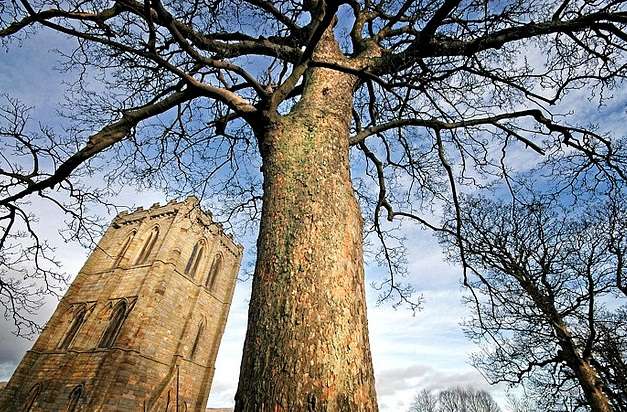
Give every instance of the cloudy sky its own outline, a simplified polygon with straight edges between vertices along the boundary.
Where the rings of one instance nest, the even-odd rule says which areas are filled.
[[[388,305],[376,306],[376,291],[368,289],[369,326],[379,402],[382,411],[403,411],[408,407],[415,393],[423,388],[436,389],[459,385],[467,385],[489,390],[504,407],[504,387],[489,387],[481,375],[468,364],[469,356],[476,348],[463,335],[460,324],[467,312],[461,302],[460,271],[444,262],[439,247],[429,232],[408,225],[406,232],[408,243],[409,280],[424,299],[423,309],[414,315],[404,308],[395,310]],[[64,43],[58,36],[47,33],[38,35],[20,45],[14,43],[9,50],[0,49],[0,90],[34,107],[33,116],[44,123],[56,121],[55,111],[62,98],[65,78],[53,69],[55,58],[52,49],[63,48]],[[240,282],[237,287],[231,312],[218,357],[214,382],[208,406],[231,406],[235,392],[246,324],[247,303],[250,292],[250,282]],[[62,243],[55,231],[63,226],[64,217],[55,210],[43,207],[38,212],[42,218],[38,229],[58,246],[58,256],[68,273],[74,274],[78,272],[88,252],[76,245]],[[32,342],[10,335],[10,324],[5,321],[0,327],[0,380],[7,380],[26,350],[31,346]],[[139,196],[131,187],[120,193],[118,202],[136,206],[148,206],[157,201],[166,201],[163,195],[156,193],[143,193]],[[624,127],[624,96],[620,96],[605,113],[609,115],[603,119],[602,128],[617,130]],[[45,322],[55,308],[55,301],[49,301],[38,314],[40,321]],[[379,268],[369,265],[366,269],[367,277],[377,277]],[[597,113],[592,109],[579,111],[593,121]],[[585,101],[574,96],[570,102],[574,105]],[[242,239],[245,247],[251,239]]]
[[[467,363],[469,354],[477,348],[464,337],[459,324],[465,315],[465,307],[460,303],[461,291],[459,286],[460,272],[442,261],[442,257],[437,245],[428,233],[417,230],[408,233],[409,269],[414,285],[425,298],[423,310],[414,315],[404,308],[396,310],[387,305],[376,306],[376,291],[369,287],[368,291],[370,339],[376,379],[377,393],[381,412],[406,410],[417,391],[424,388],[439,389],[451,386],[471,386],[488,390],[498,399],[504,399],[504,388],[490,388],[481,375]],[[239,283],[216,365],[216,375],[209,401],[210,406],[230,405],[235,391],[246,323],[247,304],[250,291],[250,283]],[[375,275],[379,268],[369,265],[366,269],[368,275]]]
[[[428,233],[416,230],[408,233],[410,272],[415,286],[424,297],[423,310],[414,315],[406,309],[395,310],[388,305],[376,306],[376,291],[369,287],[369,325],[379,404],[382,412],[406,410],[416,392],[422,388],[437,389],[460,385],[467,385],[489,390],[498,399],[503,399],[503,388],[490,388],[479,373],[467,364],[468,356],[475,348],[464,336],[458,324],[465,315],[465,308],[460,302],[459,271],[443,262],[438,247]],[[250,282],[238,282],[231,311],[218,356],[214,381],[208,405],[216,407],[232,405],[235,392],[246,325],[247,306],[250,293]],[[10,325],[5,321],[0,327],[0,380],[7,380],[26,350],[32,345],[31,341],[16,337],[9,333]],[[77,274],[88,252],[77,245],[63,245],[59,243],[58,254],[68,272]],[[41,210],[49,229],[46,233],[50,238],[55,239],[54,229],[63,224],[63,218],[52,210]],[[141,198],[146,206],[163,199],[156,193],[142,193]],[[51,301],[41,311],[38,317],[43,323],[50,315],[57,302]],[[367,273],[374,276],[378,268],[368,265]],[[131,198],[130,193],[124,193],[121,198]]]
[[[409,227],[407,233],[411,281],[424,298],[423,310],[413,315],[409,310],[401,308],[396,310],[387,305],[376,306],[376,291],[369,287],[369,323],[373,358],[380,406],[383,412],[405,410],[416,392],[423,388],[442,388],[455,385],[469,385],[490,390],[498,399],[504,397],[501,388],[489,388],[482,376],[467,363],[469,354],[475,349],[465,338],[459,325],[465,313],[460,300],[459,270],[443,262],[438,246],[429,233]],[[58,121],[55,112],[58,102],[62,99],[65,77],[54,70],[55,56],[53,49],[63,47],[63,40],[54,34],[38,35],[20,45],[12,45],[10,50],[0,50],[0,90],[34,108],[31,115],[36,119],[45,123]],[[208,406],[231,406],[235,392],[246,325],[247,304],[250,293],[250,282],[240,282],[237,287],[231,312],[218,357],[214,382]],[[58,246],[57,254],[67,272],[73,274],[78,272],[88,252],[77,245],[63,243],[55,231],[63,226],[64,217],[55,210],[42,206],[38,212],[41,217],[40,230]],[[10,325],[5,321],[0,327],[0,380],[7,380],[26,350],[31,346],[33,342],[11,335]],[[167,201],[159,193],[143,193],[139,197],[131,188],[120,194],[119,202],[130,205],[146,207],[157,201]],[[54,309],[56,301],[49,301],[37,316],[42,323],[46,321]],[[367,276],[377,276],[378,267],[367,266]]]

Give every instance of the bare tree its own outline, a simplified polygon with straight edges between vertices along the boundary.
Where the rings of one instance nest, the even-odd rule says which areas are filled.
[[[492,382],[524,383],[534,389],[538,404],[549,410],[576,410],[588,407],[595,411],[623,410],[625,406],[624,364],[627,357],[625,334],[624,309],[616,311],[614,307],[627,303],[619,287],[622,276],[620,265],[624,250],[610,247],[615,240],[608,227],[616,217],[609,217],[606,211],[619,209],[605,205],[579,213],[564,210],[553,200],[545,201],[538,199],[528,204],[504,203],[477,197],[467,197],[460,217],[464,223],[460,237],[443,236],[444,242],[449,242],[451,253],[459,259],[459,239],[462,239],[467,266],[474,276],[470,284],[475,298],[468,301],[475,310],[475,317],[466,325],[468,334],[475,340],[485,344],[484,351],[474,358],[474,362]]]
[[[484,391],[461,388],[456,388],[443,391],[439,393],[438,398],[440,406],[439,412],[500,412],[500,408],[488,393]]]
[[[417,394],[408,411],[409,412],[438,412],[438,399],[436,394],[431,391],[424,389]]]
[[[462,388],[458,387],[444,390],[436,394],[428,390],[424,390],[419,392],[411,406],[408,412],[500,412],[501,410],[489,393],[481,390],[476,390],[469,388]]]
[[[39,217],[25,200],[16,200],[0,207],[0,304],[4,310],[5,318],[12,318],[17,336],[30,336],[39,331],[39,325],[32,319],[41,305],[46,295],[58,296],[65,286],[66,276],[55,257],[54,250],[49,241],[41,236],[37,229]],[[35,177],[48,163],[63,158],[65,153],[63,141],[45,126],[37,130],[29,129],[30,109],[15,99],[4,96],[0,108],[0,145],[2,152],[0,156],[0,196],[9,196],[17,186],[31,184],[30,179]],[[60,229],[66,240],[75,239],[89,244],[93,236],[98,234],[102,226],[98,219],[86,213],[82,206],[87,203],[99,203],[108,206],[105,193],[95,187],[85,188],[69,181],[60,186],[62,190],[67,190],[69,195],[63,202],[55,198],[54,194],[39,192],[40,200],[51,201],[66,214],[68,227]]]
[[[55,203],[76,218],[74,228],[81,232],[86,200],[101,200],[78,186],[80,174],[100,174],[108,182],[128,182],[163,189],[175,195],[191,192],[224,205],[222,216],[260,218],[257,257],[236,409],[377,410],[364,304],[363,227],[380,245],[375,256],[390,272],[380,287],[382,298],[415,306],[410,289],[398,280],[405,273],[402,244],[382,218],[414,221],[434,230],[446,230],[425,219],[432,209],[449,203],[458,209],[461,185],[479,185],[491,178],[508,178],[510,157],[525,149],[535,152],[563,187],[575,190],[591,185],[620,188],[624,181],[625,151],[619,140],[549,111],[572,90],[600,90],[600,100],[625,78],[626,14],[624,1],[440,1],[222,0],[91,0],[10,0],[0,4],[0,38],[9,49],[16,39],[28,45],[28,36],[37,28],[59,32],[74,40],[77,47],[61,57],[61,66],[78,73],[64,110],[71,126],[57,134],[37,133],[43,143],[34,146],[21,129],[7,134],[2,144],[17,148],[17,154],[2,157],[0,192],[4,233],[10,233],[31,219],[20,211],[36,198]],[[535,63],[520,57],[530,52],[542,57]]]

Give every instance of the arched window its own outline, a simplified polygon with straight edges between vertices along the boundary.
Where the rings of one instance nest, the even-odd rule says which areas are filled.
[[[70,345],[74,339],[85,320],[86,313],[86,309],[83,305],[75,311],[74,318],[71,324],[64,337],[59,345],[59,349],[67,349]]]
[[[199,325],[195,339],[190,353],[190,359],[194,359],[200,340],[202,337],[204,330],[205,326],[205,322],[203,318],[199,324]]]
[[[193,278],[196,273],[204,252],[204,242],[201,240],[196,243],[194,247],[191,255],[186,265],[184,273],[189,276]]]
[[[83,385],[79,385],[74,388],[70,394],[68,403],[67,412],[74,412],[78,410],[78,405],[82,396],[83,392]]]
[[[218,253],[215,257],[210,269],[209,274],[206,281],[205,286],[209,288],[209,289],[213,289],[216,279],[218,275],[221,270],[222,264],[222,255]]]
[[[36,383],[36,384],[32,386],[30,390],[26,399],[24,410],[24,412],[30,412],[32,409],[36,400],[39,395],[41,391],[41,383]]]
[[[142,264],[146,263],[155,245],[158,238],[159,232],[158,227],[153,228],[140,253],[137,259],[136,264]]]
[[[126,254],[131,243],[137,232],[133,231],[132,231],[126,239],[115,260],[113,267],[114,268],[118,267],[118,266],[123,258]]]
[[[113,310],[106,330],[102,337],[98,346],[100,348],[108,348],[112,346],[115,341],[124,321],[126,316],[127,306],[126,301],[122,300],[115,305]]]

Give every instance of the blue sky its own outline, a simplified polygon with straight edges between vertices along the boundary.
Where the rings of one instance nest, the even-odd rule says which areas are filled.
[[[406,410],[416,392],[422,389],[442,389],[450,386],[467,385],[489,390],[504,407],[504,387],[489,387],[480,374],[468,364],[469,354],[477,348],[464,337],[460,324],[467,312],[461,302],[462,290],[460,286],[461,275],[459,269],[444,262],[439,246],[431,234],[411,225],[405,225],[404,230],[407,241],[409,272],[408,280],[424,298],[423,310],[414,315],[403,307],[395,311],[389,304],[376,305],[377,291],[368,288],[369,324],[372,350],[380,408],[384,412]],[[68,78],[54,70],[55,56],[51,49],[65,45],[60,36],[44,32],[24,41],[22,45],[12,44],[8,51],[0,49],[0,90],[34,107],[33,118],[50,126],[58,125],[59,120],[55,113],[62,98]],[[247,304],[250,291],[250,282],[240,282],[237,287],[231,312],[217,361],[214,382],[208,406],[230,406],[235,392],[246,323]],[[58,211],[47,206],[34,204],[41,218],[38,229],[58,247],[57,254],[67,272],[73,275],[78,272],[88,252],[76,244],[64,244],[56,232],[63,226],[64,218]],[[588,104],[584,95],[574,94],[568,98],[562,107],[575,109],[587,118],[601,122],[603,128],[625,135],[625,90],[617,90],[618,98],[604,111],[605,117],[599,119],[594,104]],[[11,335],[6,321],[0,328],[0,380],[7,380],[31,342]],[[131,186],[121,192],[117,201],[132,206],[149,206],[154,202],[167,200],[161,193],[143,192],[139,196]],[[55,301],[49,301],[38,314],[40,321],[45,322],[55,308]],[[378,278],[381,270],[375,265],[368,264],[366,271],[369,280]],[[253,239],[240,239],[246,248],[252,246]],[[525,161],[526,157],[521,156],[521,166]],[[251,262],[244,262],[243,268]]]

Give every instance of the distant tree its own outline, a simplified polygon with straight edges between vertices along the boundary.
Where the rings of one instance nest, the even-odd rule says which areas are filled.
[[[460,246],[464,253],[465,264],[473,279],[469,282],[474,298],[468,300],[476,315],[465,327],[469,335],[484,346],[485,351],[475,357],[474,362],[492,382],[523,383],[532,388],[539,406],[549,410],[576,410],[590,408],[594,411],[626,410],[625,361],[627,354],[625,350],[627,331],[623,309],[615,310],[626,302],[624,291],[625,273],[623,265],[626,247],[614,233],[617,224],[625,224],[621,203],[605,204],[578,213],[561,208],[555,199],[549,200],[536,199],[528,204],[499,202],[477,197],[465,197],[461,214],[463,224],[460,236],[442,235],[453,257],[459,258]]]
[[[455,388],[442,391],[438,396],[439,406],[440,404],[439,412],[500,412],[500,409],[489,393],[479,390],[460,388]]]
[[[489,393],[484,391],[458,387],[444,390],[436,394],[431,391],[423,390],[417,394],[408,412],[500,412],[501,410]]]
[[[411,412],[439,412],[438,397],[431,391],[424,389],[418,393],[408,411]]]

